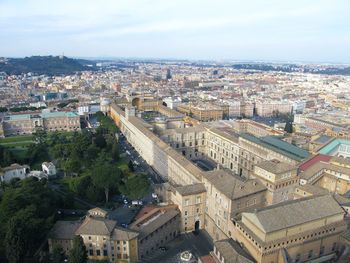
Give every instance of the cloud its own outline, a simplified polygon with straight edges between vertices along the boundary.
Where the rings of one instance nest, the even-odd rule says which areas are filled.
[[[314,50],[321,50],[325,53],[324,57],[334,56],[335,60],[346,57],[345,46],[350,44],[347,36],[350,29],[350,23],[347,12],[350,8],[350,2],[343,0],[281,0],[218,0],[214,1],[204,0],[179,0],[175,1],[153,0],[37,0],[0,0],[0,37],[2,41],[0,48],[0,55],[11,55],[22,54],[29,55],[34,52],[61,52],[67,49],[73,55],[84,55],[89,56],[98,55],[101,50],[108,55],[115,56],[129,54],[161,56],[174,52],[174,56],[189,56],[194,53],[196,57],[224,57],[239,52],[242,57],[255,55],[262,51],[266,57],[278,55],[290,59],[289,54],[300,52],[300,56],[311,56]],[[322,54],[314,54],[316,59],[322,59]],[[304,44],[305,50],[300,49]],[[334,45],[333,50],[329,43]]]

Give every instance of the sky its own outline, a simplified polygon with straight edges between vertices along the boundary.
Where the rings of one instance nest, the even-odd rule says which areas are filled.
[[[166,58],[204,60],[232,60],[245,61],[250,60],[273,61],[350,63],[350,0],[182,0],[0,0],[0,57],[18,57],[36,55],[65,55],[71,57]]]

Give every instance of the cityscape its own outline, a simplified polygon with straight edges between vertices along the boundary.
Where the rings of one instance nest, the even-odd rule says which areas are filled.
[[[4,1],[0,7],[0,87],[0,263],[91,263],[95,262],[138,263],[332,263],[350,263],[350,60],[348,56],[350,20],[346,11],[350,6],[346,1],[267,1],[264,5],[258,1],[194,1],[167,3],[158,0],[87,2],[52,1],[51,7],[44,1]]]

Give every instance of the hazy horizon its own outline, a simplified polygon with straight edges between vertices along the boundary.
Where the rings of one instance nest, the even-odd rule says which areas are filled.
[[[49,5],[45,0],[1,0],[0,5],[0,35],[2,42],[0,48],[0,57],[22,57],[36,55],[64,55],[68,57],[94,58],[145,59],[223,61],[251,61],[272,62],[350,64],[350,55],[347,49],[350,45],[350,19],[348,19],[349,1],[343,0],[278,1],[274,0],[261,1],[257,0],[237,1],[202,1],[196,0],[188,1],[132,0],[128,1],[108,0],[103,1],[81,0],[72,1],[66,0],[52,0]]]

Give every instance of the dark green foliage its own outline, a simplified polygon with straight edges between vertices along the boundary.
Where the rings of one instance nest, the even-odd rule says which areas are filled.
[[[0,203],[0,236],[4,238],[0,238],[0,263],[3,259],[2,256],[6,255],[9,262],[23,262],[23,258],[30,258],[36,250],[39,245],[45,237],[48,230],[52,227],[53,221],[53,217],[57,208],[61,202],[60,198],[49,188],[42,182],[38,181],[34,178],[28,178],[21,181],[14,181],[7,185]]]
[[[112,164],[107,161],[102,161],[104,162],[99,161],[94,168],[92,172],[92,180],[94,185],[99,188],[103,189],[105,193],[105,199],[106,203],[108,203],[110,190],[114,188],[117,188],[121,181],[121,171],[115,167],[116,166]]]
[[[79,63],[77,60],[64,57],[62,59],[56,56],[31,56],[33,57],[17,58],[9,58],[7,63],[0,63],[0,72],[3,71],[10,75],[16,75],[30,72],[40,74],[54,75],[63,74],[70,74],[79,71],[89,70],[93,70],[96,68],[87,67]]]
[[[83,240],[81,236],[75,236],[73,240],[73,246],[69,253],[68,263],[86,263],[87,261],[87,253],[86,248],[84,244]]]
[[[111,155],[113,159],[114,162],[115,160],[115,162],[119,160],[120,158],[119,152],[119,148],[117,142],[113,142],[111,150]]]
[[[128,166],[129,170],[132,172],[134,172],[134,166],[132,161],[130,160],[129,159]]]
[[[99,134],[98,134],[95,139],[95,142],[96,146],[102,149],[106,147],[107,144],[105,139],[103,135]]]
[[[57,104],[58,109],[59,108],[63,108],[66,107],[69,103],[70,102],[64,102]]]
[[[2,147],[1,145],[0,147],[0,166],[5,167],[10,165],[16,161],[15,157],[14,156],[10,150]]]
[[[149,183],[145,175],[141,174],[136,174],[131,176],[130,176],[125,180],[124,184],[121,188],[122,193],[132,199],[139,199],[145,196],[149,190]]]
[[[34,107],[27,107],[23,106],[25,107],[14,107],[9,109],[10,112],[16,112],[31,111],[37,111],[43,109],[47,108],[46,107],[42,107],[38,108]],[[7,112],[7,109],[6,110]]]
[[[31,252],[40,241],[42,237],[41,227],[44,222],[44,219],[38,218],[35,215],[35,211],[36,209],[32,206],[27,206],[29,207],[20,210],[11,218],[7,224],[5,239],[4,241],[6,249],[6,256],[9,262],[12,263],[22,262],[25,256]]]
[[[108,133],[114,136],[115,134],[118,130],[113,120],[110,118],[106,116],[101,112],[97,112],[96,115],[97,120],[100,124],[100,126],[97,130],[97,133],[106,134]]]
[[[287,121],[285,126],[284,131],[286,131],[288,133],[293,133],[293,123],[291,121]]]
[[[62,263],[64,259],[64,253],[62,247],[58,245],[54,245],[52,255],[52,263]]]

